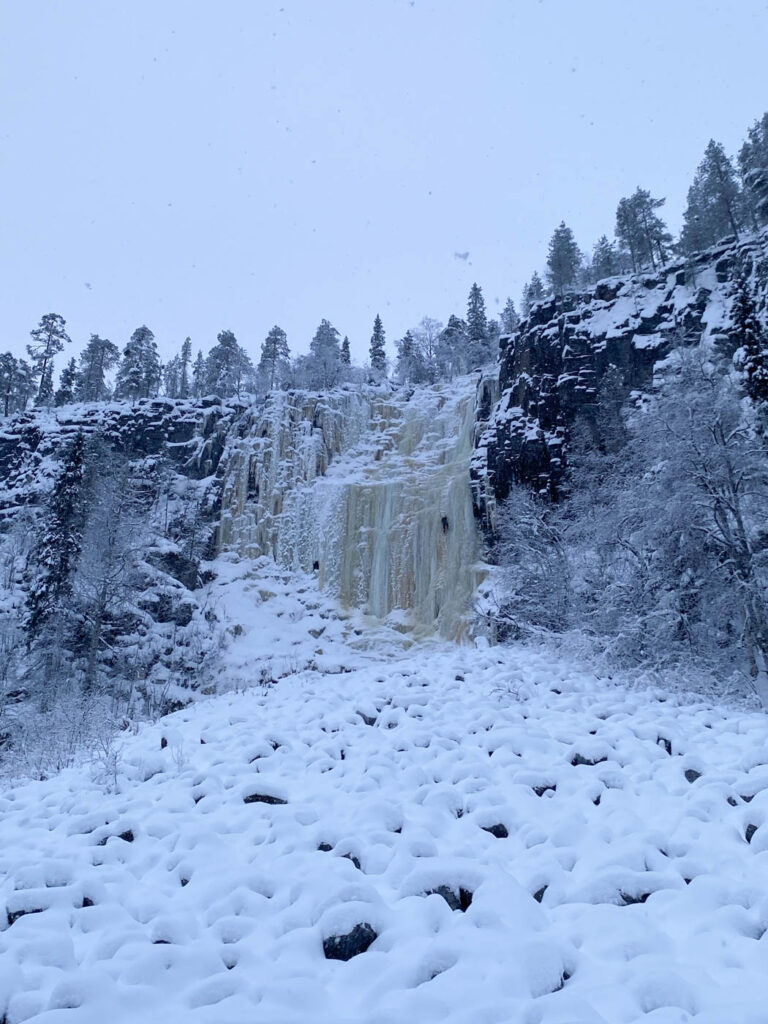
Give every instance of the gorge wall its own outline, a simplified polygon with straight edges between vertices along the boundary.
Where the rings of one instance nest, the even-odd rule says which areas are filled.
[[[697,255],[686,262],[672,264],[657,273],[603,280],[589,291],[537,303],[515,333],[501,339],[498,401],[479,426],[476,450],[472,462],[473,492],[476,512],[490,528],[496,502],[504,499],[513,483],[524,483],[541,494],[556,497],[566,470],[569,435],[578,417],[593,420],[598,410],[601,387],[611,366],[625,398],[652,386],[655,367],[677,346],[713,346],[720,354],[730,358],[738,345],[729,316],[735,268],[744,268],[765,317],[768,296],[768,233],[738,243],[732,241]]]

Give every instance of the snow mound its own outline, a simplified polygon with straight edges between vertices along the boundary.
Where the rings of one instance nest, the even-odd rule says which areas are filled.
[[[768,767],[768,724],[762,715],[649,696],[596,679],[541,651],[458,648],[437,642],[381,656],[349,651],[343,673],[301,667],[275,684],[211,698],[123,738],[104,764],[68,770],[52,780],[19,786],[0,795],[0,1018],[11,1024],[116,1024],[146,1022],[302,1024],[445,1022],[452,1024],[585,1024],[765,1022],[768,952]],[[251,632],[240,641],[254,655],[259,637]]]

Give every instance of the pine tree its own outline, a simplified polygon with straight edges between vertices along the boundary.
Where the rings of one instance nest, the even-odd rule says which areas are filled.
[[[467,369],[477,369],[486,363],[491,357],[488,323],[482,289],[474,282],[469,293],[467,307],[466,330],[467,345],[466,349]]]
[[[731,309],[731,318],[738,346],[735,361],[744,374],[746,390],[753,401],[761,403],[768,402],[768,337],[760,322],[756,304],[745,268],[741,267],[737,273]]]
[[[190,377],[191,351],[191,339],[187,337],[182,346],[179,358],[179,371],[178,398],[185,399],[190,396],[191,386]]]
[[[14,394],[15,384],[17,372],[18,360],[9,352],[0,354],[0,400],[3,406],[3,415],[7,417],[11,411]]]
[[[35,374],[39,380],[37,403],[43,405],[50,404],[53,398],[53,359],[71,340],[65,330],[66,322],[59,314],[50,313],[43,316],[37,328],[31,331],[32,343],[27,345],[27,351],[32,360]]]
[[[602,235],[595,244],[592,255],[591,266],[592,276],[595,282],[620,273],[619,261],[614,246],[605,235]]]
[[[100,401],[108,395],[106,375],[119,360],[119,349],[114,343],[93,333],[79,358],[75,389],[75,397],[81,401]]]
[[[228,329],[218,333],[217,343],[210,351],[206,360],[205,379],[206,391],[224,398],[240,395],[253,371],[251,360],[238,343],[234,333]]]
[[[768,222],[768,112],[749,129],[748,136],[739,153],[739,167],[754,227]]]
[[[32,557],[32,563],[36,570],[27,598],[27,613],[24,625],[29,644],[36,639],[42,627],[55,612],[71,587],[71,573],[80,553],[84,518],[83,483],[85,468],[85,438],[80,430],[75,436],[64,456],[63,463],[47,504],[42,531]]]
[[[538,272],[534,272],[529,282],[524,286],[522,296],[521,304],[524,316],[528,316],[533,305],[545,298],[545,289]]]
[[[649,266],[654,270],[666,263],[667,249],[671,242],[671,237],[664,222],[659,216],[656,211],[665,203],[665,199],[654,199],[649,192],[638,187],[632,197],[621,199],[617,207],[615,232],[618,240],[630,255],[633,271],[636,272]]]
[[[341,346],[341,363],[346,366],[351,366],[351,355],[349,338],[345,334]]]
[[[59,386],[55,394],[55,405],[60,406],[71,404],[75,398],[75,389],[77,374],[77,364],[75,358],[71,358],[60,375]]]
[[[684,252],[692,253],[709,247],[727,235],[734,234],[738,238],[742,222],[741,209],[743,201],[735,170],[721,143],[710,140],[688,193],[680,244]]]
[[[571,229],[566,226],[565,222],[561,221],[560,225],[555,229],[549,244],[547,263],[549,281],[555,296],[561,296],[574,287],[577,281],[578,273],[581,263],[581,255]]]
[[[519,324],[520,320],[513,301],[511,298],[507,298],[506,302],[501,314],[500,325],[501,334],[510,334],[514,332]]]
[[[259,373],[269,391],[283,385],[288,375],[290,364],[290,355],[286,332],[276,324],[270,331],[262,344],[260,361],[258,367]]]
[[[369,355],[371,368],[375,376],[380,378],[386,375],[385,333],[380,316],[377,314],[374,321],[373,330],[370,343]]]
[[[115,397],[136,400],[142,398],[154,397],[157,393],[162,378],[161,367],[153,332],[145,325],[135,330],[125,348],[118,372],[115,387]]]

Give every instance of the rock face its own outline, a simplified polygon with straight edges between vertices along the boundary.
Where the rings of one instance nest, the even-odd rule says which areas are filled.
[[[651,387],[655,365],[675,347],[709,343],[731,356],[738,344],[731,331],[728,316],[735,268],[742,265],[751,279],[756,296],[765,308],[768,285],[768,233],[763,233],[739,244],[732,240],[657,273],[603,280],[588,292],[538,302],[516,332],[501,339],[499,383],[500,396],[484,425],[480,426],[472,469],[475,512],[490,525],[495,502],[504,499],[513,483],[525,483],[541,494],[556,497],[566,469],[568,441],[577,418],[593,419],[598,409],[601,386],[611,366],[624,397]],[[479,420],[484,420],[481,395]]]

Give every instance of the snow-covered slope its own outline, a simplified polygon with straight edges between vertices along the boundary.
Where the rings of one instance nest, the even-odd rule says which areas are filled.
[[[622,688],[540,652],[428,642],[398,652],[393,639],[386,659],[353,643],[361,623],[307,585],[292,590],[229,559],[221,566],[238,635],[220,667],[233,684],[267,684],[203,701],[107,746],[92,764],[0,795],[0,1018],[11,1024],[179,1022],[214,1024],[401,1024],[405,1022],[599,1024],[764,1024],[768,956],[768,778],[766,717]],[[260,668],[266,653],[291,656],[297,661],[276,686]]]

